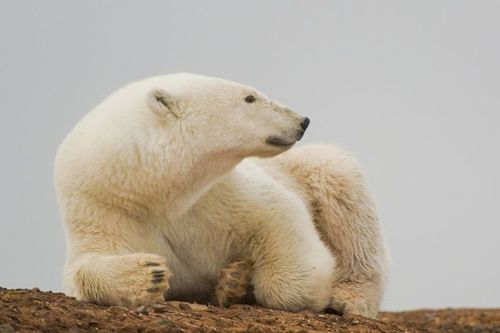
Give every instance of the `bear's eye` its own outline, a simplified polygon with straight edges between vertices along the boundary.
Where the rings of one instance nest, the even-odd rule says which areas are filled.
[[[253,95],[249,95],[245,98],[245,102],[249,103],[253,103],[257,100],[256,99]]]

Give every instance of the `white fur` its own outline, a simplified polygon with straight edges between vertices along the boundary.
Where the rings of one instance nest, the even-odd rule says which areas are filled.
[[[133,83],[112,94],[77,124],[61,145],[56,158],[55,177],[60,207],[67,234],[67,261],[65,271],[65,287],[68,294],[79,299],[107,304],[145,304],[160,300],[165,291],[169,298],[204,301],[210,298],[219,273],[228,263],[240,257],[249,257],[254,263],[253,283],[256,299],[260,304],[278,309],[319,311],[330,305],[335,292],[335,281],[349,279],[336,274],[334,255],[336,248],[322,241],[307,192],[293,173],[282,166],[282,160],[261,160],[248,157],[286,157],[288,147],[276,147],[265,142],[267,138],[274,136],[293,143],[297,140],[301,122],[304,118],[252,88],[225,80],[188,74],[175,74],[156,77]],[[151,275],[154,269],[167,271],[170,279],[152,290]],[[373,225],[373,244],[381,243],[376,223]],[[256,103],[246,103],[244,98],[251,94],[257,98]],[[376,245],[374,259],[384,257]],[[377,286],[376,308],[381,294],[380,282]],[[380,276],[384,268],[377,266],[374,270]]]

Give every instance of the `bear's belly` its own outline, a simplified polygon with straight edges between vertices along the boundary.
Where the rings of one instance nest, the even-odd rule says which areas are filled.
[[[205,303],[213,301],[213,297],[219,274],[231,261],[238,257],[240,251],[236,250],[234,235],[224,228],[207,212],[201,212],[193,210],[177,221],[164,230],[162,234],[165,249],[163,254],[167,260],[167,264],[172,274],[169,280],[170,287],[166,299]]]

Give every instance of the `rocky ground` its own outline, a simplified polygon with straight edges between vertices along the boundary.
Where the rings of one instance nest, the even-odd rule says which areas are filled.
[[[256,306],[242,305],[233,306],[227,309],[204,305],[175,302],[168,302],[147,307],[129,308],[115,306],[109,307],[79,302],[60,293],[43,292],[37,289],[27,290],[12,290],[0,288],[0,332],[174,332],[322,332],[326,331],[347,333],[372,332],[412,332],[481,333],[490,332],[500,333],[500,310],[466,309],[426,310],[392,313],[381,313],[379,320],[372,320],[354,316],[338,316],[334,314],[313,314],[308,312],[292,313],[261,308]]]

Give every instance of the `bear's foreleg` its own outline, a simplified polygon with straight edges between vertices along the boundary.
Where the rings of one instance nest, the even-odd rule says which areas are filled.
[[[371,317],[376,317],[384,289],[387,272],[387,254],[380,231],[375,205],[368,191],[364,177],[357,163],[348,153],[334,146],[328,145],[313,145],[296,148],[276,157],[281,166],[295,179],[309,204],[314,219],[314,223],[322,239],[335,255],[336,261],[336,268],[333,286],[331,307],[338,311]]]
[[[253,232],[251,243],[251,253],[254,266],[252,282],[257,303],[266,307],[290,311],[299,311],[307,309],[316,312],[322,311],[329,305],[331,294],[331,284],[334,274],[335,261],[332,255],[320,239],[308,216],[301,215],[298,202],[287,210],[273,211],[274,215],[263,224],[260,229]],[[283,215],[281,220],[277,214]]]

